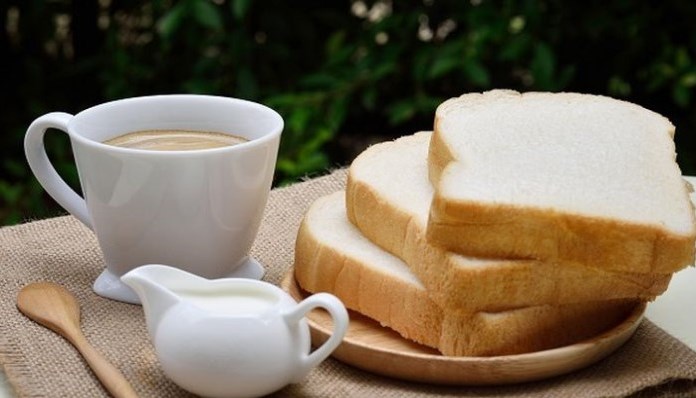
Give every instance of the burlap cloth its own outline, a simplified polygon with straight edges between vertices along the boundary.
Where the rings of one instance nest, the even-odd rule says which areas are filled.
[[[84,331],[88,339],[125,374],[142,397],[180,397],[189,395],[167,380],[161,371],[147,334],[141,307],[100,298],[91,291],[91,284],[103,268],[103,261],[93,234],[71,216],[65,216],[0,229],[1,320],[0,327],[0,360],[9,382],[21,397],[95,397],[107,395],[75,350],[62,338],[22,316],[15,307],[16,294],[21,287],[31,282],[48,280],[63,284],[76,295],[81,305]],[[696,353],[648,321],[644,321],[633,338],[616,353],[598,364],[572,374],[538,382],[500,387],[445,387],[405,382],[370,374],[330,359],[311,372],[303,383],[285,388],[274,395],[281,397],[413,397],[417,396],[594,397],[636,395],[643,396],[696,396]],[[315,198],[343,188],[345,183],[345,170],[339,170],[330,175],[272,191],[264,221],[252,254],[268,267],[265,280],[278,283],[292,263],[295,236],[300,219]]]

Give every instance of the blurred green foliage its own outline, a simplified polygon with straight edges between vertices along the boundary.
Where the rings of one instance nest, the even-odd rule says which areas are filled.
[[[75,112],[110,99],[161,93],[203,93],[238,97],[263,102],[277,109],[287,120],[277,167],[276,185],[347,163],[369,143],[432,128],[433,109],[445,99],[465,92],[501,88],[598,93],[629,100],[668,116],[677,127],[678,160],[685,174],[696,174],[696,115],[694,111],[696,78],[696,2],[670,0],[657,3],[630,0],[570,2],[557,0],[457,1],[352,1],[150,0],[146,1],[4,0],[0,5],[2,70],[0,157],[0,224],[11,224],[30,217],[44,217],[60,211],[31,176],[23,157],[22,142],[25,129],[34,118],[49,111]],[[63,134],[48,134],[48,150],[60,173],[75,187],[80,187],[67,140]]]

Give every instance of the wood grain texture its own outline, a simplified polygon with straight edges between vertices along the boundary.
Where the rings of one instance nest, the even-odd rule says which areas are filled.
[[[350,325],[344,340],[332,355],[336,359],[369,372],[405,380],[446,385],[500,385],[539,380],[567,373],[584,368],[610,355],[631,337],[642,320],[646,304],[639,304],[625,320],[611,329],[591,339],[567,346],[533,353],[493,357],[445,357],[435,350],[404,339],[395,332],[360,314],[350,311]],[[332,328],[331,316],[321,310],[313,310],[307,317],[314,347],[322,344],[330,335]],[[290,269],[280,286],[298,301],[310,295],[298,286]]]
[[[30,284],[21,289],[17,298],[17,307],[27,317],[61,335],[77,349],[106,389],[116,398],[129,398],[138,396],[120,371],[114,366],[86,340],[81,330],[80,323],[80,312],[79,305],[73,295],[63,287],[54,283],[44,282]]]

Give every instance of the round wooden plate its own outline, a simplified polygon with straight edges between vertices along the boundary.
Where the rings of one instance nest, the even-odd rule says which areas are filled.
[[[404,339],[395,332],[360,314],[350,311],[350,322],[348,331],[342,343],[332,354],[336,359],[369,372],[405,380],[447,385],[499,385],[538,380],[567,373],[586,367],[608,356],[626,342],[633,334],[642,320],[646,305],[641,304],[621,323],[608,331],[593,338],[568,346],[525,354],[493,357],[445,357],[435,350]],[[307,317],[313,345],[318,346],[329,338],[333,326],[330,316],[324,310],[313,310]],[[281,283],[281,287],[298,301],[308,296],[297,284],[292,269]]]

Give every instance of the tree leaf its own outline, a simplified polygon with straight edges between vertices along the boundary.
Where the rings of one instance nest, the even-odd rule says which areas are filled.
[[[19,178],[27,176],[28,171],[24,162],[19,161],[15,159],[10,158],[3,161],[3,165],[4,171],[6,171],[9,176],[15,177]]]
[[[237,91],[237,95],[242,98],[254,99],[258,96],[259,90],[258,84],[256,78],[254,74],[249,67],[245,66],[240,66],[237,76],[237,85],[236,83]]]
[[[384,61],[371,70],[370,77],[371,81],[378,81],[395,72],[396,68],[395,63],[390,60],[388,61]]]
[[[7,204],[13,204],[17,203],[20,197],[23,190],[21,185],[15,185],[11,184],[4,180],[0,180],[0,198]]]
[[[674,64],[677,69],[682,69],[687,67],[691,65],[691,60],[687,49],[680,45],[676,50],[675,59]]]
[[[461,65],[461,61],[460,57],[451,56],[449,57],[439,57],[435,59],[428,70],[427,77],[430,81],[438,78],[456,69]]]
[[[538,88],[545,89],[552,89],[552,82],[556,64],[555,58],[549,46],[544,43],[539,43],[535,48],[534,55],[530,66],[534,80],[534,81]]]
[[[477,60],[469,59],[464,62],[463,67],[464,72],[471,82],[476,85],[482,87],[486,87],[490,86],[490,76],[488,72],[482,64]]]
[[[328,88],[332,88],[339,84],[341,81],[332,74],[325,72],[321,71],[309,75],[301,79],[300,84],[304,87],[311,89]]]
[[[346,118],[348,111],[349,102],[347,96],[342,98],[334,101],[330,104],[327,114],[326,112],[326,120],[330,130],[330,135],[327,139],[333,138],[335,130],[336,132],[344,122]]]
[[[371,86],[366,88],[362,95],[361,102],[362,104],[367,110],[371,111],[375,110],[377,106],[378,90],[373,86]]]
[[[434,57],[433,46],[426,46],[418,49],[414,57],[410,62],[412,75],[415,82],[422,82],[426,80],[428,75],[429,67],[431,61]]]
[[[312,133],[311,137],[308,141],[304,142],[302,147],[298,153],[300,158],[312,155],[313,154],[320,150],[321,146],[322,146],[334,136],[334,132],[330,128],[326,127],[316,127]]]
[[[235,18],[239,20],[243,19],[247,14],[253,0],[232,0],[231,3],[232,12]]]
[[[416,107],[412,100],[404,100],[396,103],[388,107],[389,122],[392,126],[406,121],[410,119],[415,115],[416,111]]]
[[[331,34],[326,41],[325,47],[326,53],[330,56],[336,53],[345,46],[345,40],[346,34],[344,30],[340,30]]]
[[[690,104],[691,100],[691,94],[690,89],[682,85],[674,85],[672,92],[672,97],[676,104],[682,107],[686,107]]]
[[[289,158],[285,157],[279,157],[276,163],[276,168],[286,174],[290,176],[295,177],[297,168],[295,161]]]
[[[562,89],[566,87],[575,75],[575,71],[576,69],[574,65],[570,65],[563,68],[556,79],[556,86],[554,90]]]
[[[614,96],[623,97],[627,97],[631,92],[631,87],[630,83],[625,80],[620,76],[614,75],[609,79],[608,84],[607,90],[610,95]]]
[[[692,87],[696,86],[696,71],[692,71],[690,72],[685,74],[681,76],[679,80],[679,84],[685,87]]]
[[[169,40],[178,30],[186,16],[186,10],[188,7],[188,1],[185,0],[178,3],[158,21],[157,26],[157,30],[162,37]]]
[[[213,30],[223,30],[223,20],[219,8],[214,5],[208,0],[193,0],[193,15],[195,19],[200,25]]]
[[[299,158],[295,165],[293,172],[295,177],[298,177],[313,172],[317,170],[325,169],[328,165],[328,159],[327,155],[323,153],[318,151],[313,152]]]
[[[512,62],[519,61],[522,57],[528,50],[530,46],[531,41],[529,36],[525,34],[515,36],[511,37],[508,41],[502,44],[503,46],[498,54],[498,58],[503,61],[510,61]]]
[[[299,107],[294,109],[287,119],[287,124],[289,129],[293,131],[300,132],[306,131],[309,126],[309,121],[311,117],[312,113],[312,108],[304,107]]]

